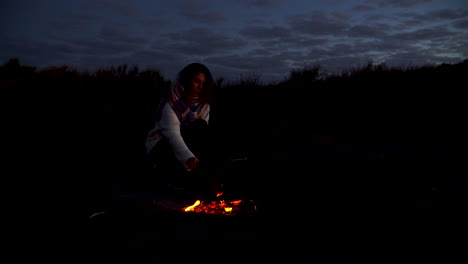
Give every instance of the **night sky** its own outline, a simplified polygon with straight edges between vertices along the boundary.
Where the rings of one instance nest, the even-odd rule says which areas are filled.
[[[325,71],[338,73],[344,70],[365,65],[369,62],[384,63],[389,66],[406,67],[444,63],[457,63],[468,58],[468,0],[331,0],[327,1],[307,0],[232,0],[217,1],[201,0],[196,1],[180,0],[161,1],[149,0],[77,0],[73,1],[53,0],[1,0],[0,5],[0,61],[4,63],[15,56],[22,63],[40,68],[67,65],[81,71],[127,64],[131,66],[138,65],[141,70],[149,68],[158,69],[167,79],[174,79],[177,72],[188,63],[196,61],[206,64],[211,70],[215,78],[223,77],[229,81],[252,74],[259,75],[264,82],[274,82],[287,77],[291,69],[319,65]]]

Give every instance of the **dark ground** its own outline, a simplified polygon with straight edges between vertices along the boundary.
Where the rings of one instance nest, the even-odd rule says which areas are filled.
[[[153,204],[154,200],[171,198],[162,194],[152,183],[151,175],[134,161],[125,163],[126,157],[115,154],[112,159],[100,159],[101,155],[89,153],[87,166],[73,163],[67,156],[55,155],[42,159],[58,165],[51,167],[42,164],[43,178],[31,180],[32,210],[28,210],[25,226],[29,236],[24,242],[25,251],[19,258],[34,256],[37,261],[64,263],[182,263],[186,262],[223,263],[285,262],[292,263],[392,263],[406,261],[417,262],[434,261],[442,263],[466,262],[466,242],[465,229],[468,212],[466,203],[468,182],[466,164],[462,151],[463,139],[415,143],[386,142],[381,144],[354,144],[302,148],[296,147],[277,151],[242,153],[238,155],[246,160],[228,162],[225,171],[226,196],[254,200],[258,207],[257,214],[226,216],[191,214],[161,210]],[[90,215],[97,212],[105,212],[90,219]]]

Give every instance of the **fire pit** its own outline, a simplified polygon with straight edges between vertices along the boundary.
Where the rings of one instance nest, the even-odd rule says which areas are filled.
[[[197,201],[192,205],[181,208],[185,212],[192,212],[209,214],[222,215],[233,215],[241,213],[254,213],[257,211],[257,207],[252,200],[245,201],[243,200],[239,200],[229,201],[223,200],[207,202],[199,200],[195,200]]]
[[[153,203],[159,208],[166,211],[172,211],[183,214],[195,214],[199,215],[203,214],[208,215],[222,215],[226,216],[256,214],[257,212],[257,206],[254,200],[248,199],[245,200],[241,199],[231,199],[222,197],[223,193],[217,195],[216,199],[196,199],[192,200],[184,199],[177,199],[174,197],[165,197],[167,198],[153,200]]]

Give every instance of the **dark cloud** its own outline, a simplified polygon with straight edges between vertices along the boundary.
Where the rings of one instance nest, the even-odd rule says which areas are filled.
[[[355,46],[350,44],[341,43],[339,44],[333,45],[332,47],[328,48],[326,53],[322,55],[322,56],[326,54],[328,56],[334,56],[334,57],[338,56],[343,56],[351,54],[356,53],[356,51]]]
[[[253,26],[254,25],[258,25],[256,26],[268,24],[268,17],[266,16],[256,16],[254,17],[250,17],[246,20],[245,24]]]
[[[109,1],[109,5],[113,6],[118,15],[129,17],[137,17],[141,15],[141,10],[137,7],[126,2]]]
[[[468,29],[468,19],[464,19],[466,20],[462,20],[454,22],[452,26],[455,28],[459,29],[466,30]]]
[[[278,0],[240,0],[240,2],[249,7],[268,8],[275,8],[280,6],[286,1]]]
[[[371,23],[375,23],[381,21],[394,21],[395,19],[396,18],[388,14],[385,14],[372,12],[370,13],[363,13],[362,17],[363,17],[364,22]]]
[[[255,48],[257,49],[253,49],[247,52],[247,55],[256,56],[270,56],[276,53],[271,49],[265,48]]]
[[[87,14],[71,11],[67,11],[54,18],[50,18],[51,20],[47,26],[47,28],[39,28],[38,31],[40,31],[42,36],[51,37],[57,39],[63,39],[72,38],[77,36],[83,34],[83,32],[88,32],[96,26],[100,24],[99,17],[95,15],[91,14]]]
[[[312,35],[316,36],[321,35],[339,35],[343,33],[347,27],[347,21],[342,17],[331,15],[321,11],[315,11],[308,14],[302,14],[291,16],[285,17],[292,30],[300,33]]]
[[[256,39],[269,39],[282,38],[286,38],[291,36],[291,32],[288,28],[280,26],[257,26],[253,25],[255,26],[250,26],[243,28],[240,32],[240,34],[246,37],[248,37]]]
[[[174,80],[179,70],[188,63],[192,59],[188,56],[180,53],[174,52],[167,52],[165,49],[152,48],[145,50],[140,50],[133,53],[129,56],[128,60],[132,62],[137,63],[143,67],[158,69],[161,71],[166,78]]]
[[[140,60],[148,62],[149,61],[153,61],[154,65],[160,62],[168,63],[169,62],[178,62],[187,59],[187,56],[184,55],[179,53],[166,52],[164,49],[160,49],[152,48],[150,49],[149,49],[137,51],[131,54],[131,56],[137,60]]]
[[[136,18],[142,15],[142,9],[136,5],[129,2],[124,1],[102,0],[82,0],[81,4],[84,8],[92,10],[102,10],[111,11],[115,14],[119,16]]]
[[[143,64],[140,62],[134,63],[129,56],[125,54],[121,54],[112,56],[96,56],[88,54],[84,54],[79,56],[76,62],[76,65],[84,65],[86,66],[78,67],[88,71],[93,72],[100,69],[108,69],[111,67],[116,67],[122,65],[127,65],[131,67],[135,66],[142,68],[144,67],[140,67]]]
[[[419,28],[426,28],[437,23],[440,25],[447,24],[451,24],[455,25],[456,22],[468,16],[468,10],[460,9],[454,9],[446,8],[427,12],[419,11],[420,12],[412,11],[397,12],[377,13],[373,12],[365,14],[363,17],[368,26],[376,27],[376,24],[380,23],[380,29],[374,28],[377,30],[382,30],[385,32],[399,32],[410,31]],[[379,35],[377,32],[375,35]]]
[[[460,62],[460,59],[448,56],[438,55],[428,50],[426,51],[422,51],[414,52],[410,50],[406,51],[402,51],[397,53],[391,54],[386,58],[385,64],[389,66],[400,68],[417,67],[423,65],[432,65],[444,62],[447,63],[456,63]]]
[[[403,32],[396,33],[391,35],[392,38],[400,40],[413,41],[418,42],[416,41],[429,40],[443,40],[451,37],[452,33],[447,26],[433,26],[435,27],[430,27],[414,30]]]
[[[348,41],[345,43],[341,43],[331,44],[327,46],[316,47],[309,50],[308,57],[313,58],[323,59],[343,56],[353,54],[356,56],[360,56],[368,54],[376,54],[390,52],[394,52],[402,48],[402,45],[398,41],[389,39],[384,39],[380,40],[375,39],[371,40],[360,40]]]
[[[151,31],[157,31],[162,28],[170,24],[170,20],[161,16],[162,17],[142,17],[137,19],[136,21],[141,24],[141,26],[145,28],[147,31],[148,29]]]
[[[310,49],[306,57],[302,61],[302,66],[306,63],[320,64],[322,68],[332,72],[339,72],[347,68],[364,66],[368,61],[373,61],[379,63],[390,63],[394,65],[399,62],[405,63],[404,65],[420,63],[418,65],[425,64],[433,61],[442,61],[446,59],[450,61],[460,61],[463,56],[461,44],[454,44],[459,42],[450,42],[453,35],[449,34],[445,27],[434,27],[429,29],[425,29],[404,33],[398,33],[391,35],[368,39],[356,39],[352,40],[343,38],[335,44],[330,40],[327,45],[318,46]],[[452,43],[452,45],[447,45],[448,42]],[[406,54],[400,57],[399,54]],[[421,56],[418,54],[425,54]]]
[[[324,46],[318,46],[316,47],[312,47],[308,49],[306,56],[307,59],[317,59],[326,58],[334,54],[331,54],[331,50],[329,47],[325,48]]]
[[[353,43],[354,47],[354,52],[358,54],[367,53],[390,53],[401,50],[406,48],[405,44],[398,39],[393,38],[389,37],[388,38],[376,39],[361,41],[359,40]]]
[[[360,12],[377,11],[382,8],[407,8],[430,3],[434,1],[432,0],[394,0],[390,1],[386,0],[365,0],[354,6],[352,9],[354,11]]]
[[[372,11],[378,9],[375,6],[375,5],[368,3],[362,3],[357,5],[352,8],[353,11],[361,12],[365,12]]]
[[[242,54],[232,54],[232,55],[208,57],[205,61],[214,64],[222,65],[226,67],[229,67],[233,69],[245,71],[249,71],[255,69],[259,70],[261,69],[270,68],[274,66],[267,62],[272,62],[276,65],[284,63],[285,62],[274,60],[277,55],[267,56],[253,56],[245,54],[241,55]]]
[[[209,11],[204,13],[200,13],[196,11],[192,10],[188,11],[189,10],[184,10],[187,11],[182,13],[184,16],[200,22],[207,23],[220,22],[225,21],[228,19],[227,18],[224,14],[215,12],[213,11]]]
[[[449,9],[448,8],[444,9],[436,10],[428,12],[426,16],[422,19],[426,18],[426,20],[435,19],[444,20],[448,20],[468,17],[468,10],[462,9]]]
[[[140,45],[144,43],[150,43],[150,36],[144,35],[138,35],[132,32],[133,31],[124,24],[118,25],[120,24],[111,24],[107,23],[101,26],[101,31],[98,33],[97,38],[110,42],[117,42],[131,44]]]
[[[348,12],[332,11],[330,11],[328,16],[333,20],[338,23],[349,23],[349,22],[353,17],[353,15]]]
[[[6,37],[0,42],[1,58],[3,61],[12,58],[10,57],[30,58],[37,55],[41,50],[41,48],[33,44],[30,40],[23,37]]]
[[[108,41],[97,39],[80,39],[75,42],[76,45],[79,46],[83,53],[87,55],[100,56],[114,56],[128,53],[137,49],[141,46],[135,43],[119,42]]]
[[[0,60],[5,61],[14,57],[18,58],[22,61],[20,62],[41,68],[51,66],[63,65],[66,64],[72,66],[77,66],[77,59],[81,54],[82,50],[81,47],[72,43],[58,42],[53,42],[41,40],[34,40],[21,37],[13,38],[8,36],[0,45],[1,54],[0,56]]]
[[[378,1],[373,1],[377,3],[379,7],[389,7],[406,8],[415,6],[423,4],[427,4],[433,2],[433,0],[394,0],[390,1],[386,0],[382,0]]]
[[[447,48],[457,52],[459,55],[460,53],[460,60],[468,58],[468,34],[465,34],[464,37],[457,41],[451,42],[449,44],[445,44]]]
[[[276,53],[285,51],[298,50],[302,50],[319,46],[325,46],[330,45],[334,38],[320,37],[312,37],[307,35],[303,36],[299,35],[291,35],[291,36],[279,39],[278,41],[274,41],[266,39],[264,40],[260,40],[259,43],[262,48],[271,50],[271,51]]]
[[[379,38],[383,38],[387,36],[389,31],[392,28],[387,24],[380,23],[378,24],[364,24],[351,26],[350,28],[346,30],[346,35],[350,36],[351,37],[358,37]]]
[[[399,16],[394,16],[393,18],[396,24],[395,25],[395,29],[399,31],[404,31],[413,28],[426,25],[428,23],[418,18],[418,14],[413,13],[413,15],[409,15]]]
[[[468,15],[468,10],[460,9],[439,9],[441,10],[436,10],[428,12],[403,12],[395,14],[391,17],[398,21],[402,21],[402,27],[410,27],[414,26],[432,24],[430,23],[445,21],[449,21],[466,18]]]
[[[346,54],[348,55],[329,57],[313,57],[305,59],[297,63],[295,63],[295,67],[300,68],[310,65],[314,65],[319,66],[322,73],[333,73],[331,74],[341,73],[344,71],[352,70],[354,68],[358,68],[368,64],[368,62],[372,62],[372,56],[367,56],[360,54],[361,55]]]
[[[181,54],[175,53],[168,53],[167,51],[158,49],[141,49],[125,53],[120,53],[109,56],[103,56],[85,53],[79,56],[76,60],[76,65],[94,65],[91,67],[83,67],[83,69],[94,71],[98,69],[105,69],[111,67],[125,64],[131,67],[136,65],[141,70],[150,69],[157,70],[161,72],[165,78],[174,80],[178,71],[190,61],[190,58]]]
[[[259,55],[259,53],[254,51],[241,54],[236,54],[224,56],[213,56],[206,59],[206,62],[214,66],[223,68],[222,74],[227,78],[233,80],[239,79],[240,75],[245,75],[251,73],[261,73],[263,81],[268,82],[275,80],[277,81],[281,79],[289,72],[290,66],[290,61],[301,56],[300,52],[292,52],[286,51],[281,53],[269,55]]]
[[[216,32],[208,28],[197,27],[187,30],[167,34],[164,36],[169,39],[170,43],[167,47],[170,52],[180,52],[185,54],[200,55],[211,55],[219,52],[228,53],[232,52],[233,50],[242,48],[246,46],[247,42],[240,38],[222,33]]]
[[[84,36],[80,34],[72,32],[68,32],[60,34],[58,30],[54,30],[48,34],[49,37],[47,42],[48,46],[55,45],[61,45],[64,47],[68,47],[69,51],[73,53],[75,57],[107,57],[121,57],[134,51],[143,49],[145,44],[149,42],[150,38],[147,36],[138,35],[130,30],[128,25],[116,23],[114,24],[108,23],[104,23],[97,32],[93,35]],[[58,56],[54,49],[50,49],[50,53]],[[90,62],[96,60],[90,59],[86,59],[85,61]],[[83,60],[79,62],[83,65]],[[45,45],[42,43],[41,47]]]
[[[207,23],[212,23],[226,21],[227,17],[222,13],[208,10],[200,10],[199,5],[199,3],[194,2],[184,1],[178,5],[179,11],[181,15],[185,17],[198,22]]]

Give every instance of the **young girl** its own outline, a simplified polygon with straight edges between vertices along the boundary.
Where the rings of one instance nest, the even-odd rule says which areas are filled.
[[[209,128],[210,108],[213,98],[214,83],[211,73],[205,65],[198,63],[191,63],[180,71],[176,82],[162,97],[157,108],[155,126],[148,134],[146,142],[146,149],[153,166],[158,168],[172,180],[192,190],[201,191],[208,188],[215,193],[219,193],[220,189],[215,174],[212,170],[214,157],[211,133]]]

